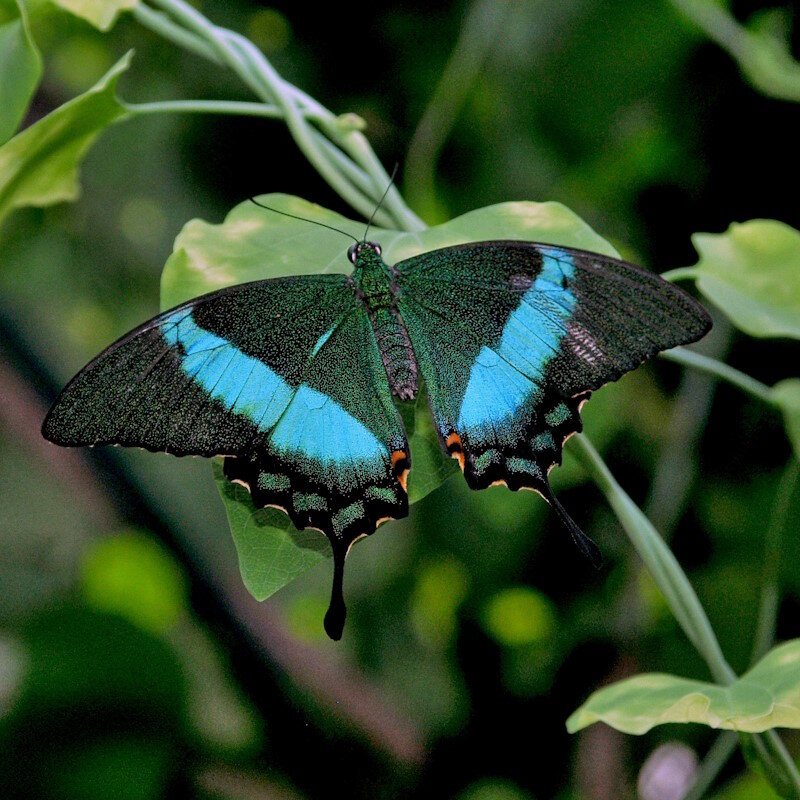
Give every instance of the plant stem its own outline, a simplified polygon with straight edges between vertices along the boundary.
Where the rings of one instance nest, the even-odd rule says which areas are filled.
[[[435,206],[436,195],[434,181],[435,167],[439,153],[451,130],[492,45],[501,31],[503,23],[512,5],[508,0],[477,0],[470,5],[457,42],[409,145],[406,162],[405,188],[407,194],[417,207]]]
[[[692,279],[696,278],[698,273],[696,267],[684,267],[682,268],[678,268],[662,273],[661,276],[664,280],[674,282],[679,280]]]
[[[726,685],[736,680],[736,675],[725,660],[707,617],[685,574],[672,553],[649,521],[618,483],[598,453],[585,436],[577,435],[570,439],[570,446],[588,473],[604,494],[640,556],[648,568],[685,632],[706,662],[713,677],[718,683]]]
[[[178,45],[233,70],[267,106],[259,111],[244,105],[230,111],[260,116],[282,118],[306,158],[341,197],[367,218],[371,215],[379,198],[389,184],[388,176],[363,135],[351,125],[281,78],[261,52],[246,37],[216,26],[183,0],[152,0],[162,12],[141,5],[134,9],[135,18],[142,24]],[[375,217],[376,224],[389,228],[419,230],[425,226],[407,206],[393,186]],[[182,108],[161,108],[165,111],[191,110],[223,113],[221,109]]]
[[[152,9],[142,3],[131,9],[130,13],[142,26],[146,27],[182,48],[218,64],[222,63],[213,50],[204,40],[190,33],[180,26],[171,21],[167,15]]]
[[[124,103],[125,108],[134,115],[143,115],[165,113],[202,113],[239,115],[272,118],[281,118],[281,111],[276,106],[263,103],[215,100],[178,100],[174,101],[165,101],[141,103]]]
[[[800,476],[800,465],[796,459],[792,457],[786,467],[779,483],[765,539],[765,551],[763,567],[762,592],[757,625],[755,634],[751,663],[755,663],[766,654],[772,645],[775,635],[775,627],[780,598],[780,580],[781,546],[791,505],[792,498],[797,487]]]
[[[600,456],[585,436],[578,434],[569,440],[571,449],[603,493],[671,608],[672,612],[688,637],[705,661],[715,681],[722,685],[729,685],[735,681],[737,676],[725,659],[707,616],[687,577],[672,553],[649,521],[618,483]],[[743,734],[742,739],[747,743],[752,743],[752,751],[757,754],[772,784],[787,796],[800,799],[800,773],[774,729],[760,734]]]
[[[695,782],[680,800],[701,800],[713,784],[722,769],[735,751],[739,743],[739,738],[734,732],[726,731],[717,737],[705,757],[699,768]]]
[[[680,364],[698,369],[721,379],[769,404],[774,406],[771,387],[732,367],[716,359],[704,355],[693,350],[678,347],[660,353],[661,357]]]

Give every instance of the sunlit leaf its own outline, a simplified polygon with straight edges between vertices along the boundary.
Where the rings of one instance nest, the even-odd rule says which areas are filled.
[[[778,383],[770,389],[773,400],[780,409],[783,415],[785,428],[796,455],[800,459],[800,378],[789,378]]]
[[[624,680],[595,692],[567,721],[568,730],[574,733],[600,720],[625,733],[643,734],[655,726],[667,723],[701,723],[711,727],[758,733],[776,727],[800,728],[800,638],[776,647],[731,686],[722,686],[665,674],[647,674]]]
[[[350,273],[352,266],[347,257],[348,239],[337,232],[266,210],[248,201],[235,206],[220,225],[192,219],[177,238],[162,275],[161,303],[164,310],[196,296],[234,284],[261,279],[324,272]],[[384,259],[390,264],[429,250],[460,243],[493,239],[520,239],[579,247],[616,256],[615,250],[575,214],[558,203],[509,202],[473,211],[449,222],[415,233],[372,228],[369,237],[382,245]],[[237,547],[244,582],[255,597],[262,600],[331,554],[325,538],[314,530],[298,532],[283,513],[274,509],[256,511],[245,488],[226,482],[219,467],[214,470]],[[400,410],[409,435],[413,465],[409,477],[409,498],[412,503],[425,496],[458,470],[457,464],[442,451],[423,392],[412,403],[403,404]],[[366,226],[299,198],[279,193],[258,197],[259,202],[295,216],[324,223],[361,239]]]
[[[50,0],[57,6],[87,21],[102,31],[110,29],[121,12],[132,9],[138,5],[141,0]]]
[[[700,256],[698,264],[690,270],[701,293],[722,310],[736,326],[750,335],[760,337],[800,337],[800,232],[783,223],[772,220],[753,220],[739,224],[734,224],[723,234],[696,233],[691,239]]]
[[[81,160],[93,142],[104,129],[127,113],[114,94],[117,82],[129,64],[132,53],[128,53],[96,84],[85,93],[60,107],[21,132],[0,147],[0,223],[13,208],[28,206],[47,206],[62,201],[75,199],[79,194],[78,171]]]
[[[0,18],[0,144],[4,143],[14,134],[24,117],[42,74],[42,63],[40,54],[31,36],[24,7],[19,0],[12,2],[3,1],[2,8],[4,12]]]

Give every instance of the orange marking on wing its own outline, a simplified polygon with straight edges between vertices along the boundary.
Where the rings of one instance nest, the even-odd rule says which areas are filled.
[[[504,479],[498,479],[490,484],[490,486],[508,486],[507,481]]]
[[[408,455],[405,451],[399,450],[394,450],[391,455],[391,459],[392,467],[395,468],[398,463],[404,460],[408,462]],[[407,494],[407,478],[409,470],[407,466],[400,474],[396,476],[398,481],[403,489]]]
[[[465,460],[462,442],[460,435],[456,432],[452,432],[447,438],[445,442],[448,451],[452,458],[455,458],[458,462],[463,473],[465,469]]]
[[[379,518],[376,523],[376,528],[386,522],[396,519],[396,518],[389,516]]]

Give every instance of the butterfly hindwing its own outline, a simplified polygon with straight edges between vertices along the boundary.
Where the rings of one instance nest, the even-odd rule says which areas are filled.
[[[513,489],[530,488],[539,491],[561,512],[549,489],[547,472],[560,461],[564,439],[581,428],[579,409],[592,391],[624,374],[658,351],[699,339],[711,325],[707,314],[695,301],[657,276],[621,261],[584,251],[519,241],[498,241],[455,246],[419,255],[396,264],[397,301],[427,386],[436,427],[445,448],[460,462],[469,486],[477,490],[501,481]]]
[[[345,618],[341,594],[342,565],[350,545],[359,536],[372,533],[382,520],[408,515],[405,477],[409,464],[409,450],[401,419],[393,404],[385,370],[367,314],[356,299],[350,278],[340,275],[318,275],[243,284],[208,295],[160,315],[112,345],[80,373],[63,392],[44,421],[43,433],[47,439],[63,445],[125,444],[182,455],[224,455],[226,476],[249,487],[256,507],[277,506],[285,510],[298,528],[317,527],[329,537],[334,551],[336,582],[326,628],[338,639]]]

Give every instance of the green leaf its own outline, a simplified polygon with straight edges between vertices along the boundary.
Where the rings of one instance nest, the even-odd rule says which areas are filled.
[[[75,199],[79,196],[78,170],[81,159],[100,133],[111,124],[128,113],[115,96],[115,88],[120,75],[127,69],[132,53],[128,52],[95,86],[83,94],[58,108],[20,133],[0,147],[0,223],[14,208],[26,206],[47,206],[62,201]]]
[[[800,378],[792,378],[781,381],[772,387],[770,393],[774,402],[780,409],[783,415],[785,428],[797,458],[800,458]]]
[[[15,133],[26,113],[31,99],[39,83],[42,73],[42,62],[40,54],[31,36],[24,6],[18,1],[11,3],[3,3],[4,10],[7,5],[10,12],[10,19],[4,19],[9,14],[3,14],[4,21],[0,25],[0,144],[4,143]]]
[[[800,101],[800,64],[792,58],[788,9],[771,9],[753,14],[746,27],[742,26],[724,6],[714,0],[672,0],[673,4],[703,29],[709,37],[725,50],[737,61],[744,76],[755,89],[770,97],[796,102]]]
[[[234,207],[220,225],[193,219],[185,225],[163,270],[161,286],[161,305],[164,310],[192,298],[239,282],[321,272],[350,273],[352,266],[345,254],[350,243],[340,233],[266,210],[247,201]],[[382,243],[384,259],[390,264],[429,250],[464,242],[503,238],[539,241],[584,248],[616,256],[616,251],[570,210],[557,203],[510,202],[476,210],[441,225],[415,233],[372,228],[369,239]],[[298,532],[282,512],[272,509],[256,511],[245,488],[230,484],[215,465],[215,475],[239,554],[240,567],[246,586],[257,599],[264,599],[331,554],[325,538],[314,531]],[[422,391],[414,402],[398,404],[409,436],[413,466],[409,475],[409,501],[413,503],[427,495],[458,470],[457,464],[444,453],[435,431],[425,395]],[[299,198],[279,193],[259,197],[259,202],[289,214],[333,226],[359,239],[364,235],[365,225]]]
[[[739,224],[734,224],[723,234],[697,233],[691,239],[700,256],[699,263],[688,271],[696,278],[699,291],[723,311],[739,329],[755,337],[785,337],[800,338],[800,282],[796,279],[800,271],[800,232],[783,223],[772,220],[754,220]]]
[[[800,728],[800,638],[776,647],[731,686],[721,686],[665,674],[647,674],[621,681],[594,693],[567,721],[568,729],[572,734],[600,720],[625,733],[642,734],[660,724],[696,722],[712,727],[747,732],[760,732],[777,727]]]
[[[100,30],[105,31],[110,29],[121,12],[131,9],[139,5],[140,0],[51,0],[55,5],[87,21]]]
[[[298,531],[291,523],[286,515],[277,509],[269,508],[256,510],[251,502],[249,492],[242,486],[228,481],[224,478],[221,460],[215,460],[213,464],[214,477],[223,500],[239,559],[239,564],[244,584],[250,593],[258,600],[264,600],[297,577],[331,556],[331,549],[326,538],[316,530]]]

